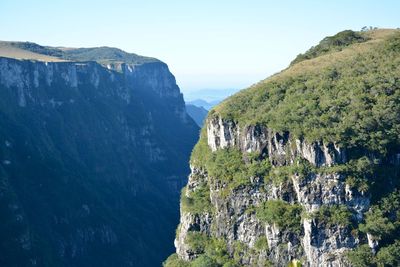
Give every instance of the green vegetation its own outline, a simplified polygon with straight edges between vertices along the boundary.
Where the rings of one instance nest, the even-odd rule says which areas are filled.
[[[246,253],[248,253],[249,248],[248,247],[247,245],[242,242],[238,240],[237,239],[234,243],[234,249],[233,258],[236,262],[240,262],[240,261]]]
[[[246,165],[247,171],[246,169],[247,175],[247,176],[252,177],[259,177],[263,179],[267,178],[266,177],[270,172],[272,167],[270,161],[267,159],[260,160],[254,159],[253,159]]]
[[[191,248],[196,254],[200,254],[194,261],[188,262],[182,260],[175,254],[171,255],[163,264],[164,267],[214,267],[238,267],[243,266],[239,263],[240,257],[236,260],[230,256],[227,247],[226,241],[221,238],[217,238],[209,237],[202,233],[196,232],[189,232],[186,240],[185,241]],[[234,254],[243,253],[243,247],[236,245],[234,247]]]
[[[346,175],[346,183],[352,188],[364,193],[370,189],[371,181],[371,176],[375,173],[377,173],[377,165],[375,163],[365,156],[362,157],[355,160],[351,160],[346,164],[346,168],[344,172]]]
[[[185,243],[189,245],[192,250],[197,254],[203,253],[209,242],[210,241],[208,236],[206,234],[194,231],[192,232],[188,232],[186,238]]]
[[[378,208],[374,208],[366,214],[366,223],[361,225],[360,226],[360,230],[363,232],[372,234],[374,236],[379,239],[392,233],[395,229],[396,228],[394,223],[386,216],[385,215],[383,211]]]
[[[359,229],[362,232],[371,234],[373,238],[379,241],[379,246],[375,256],[367,245],[363,245],[348,253],[347,257],[354,266],[376,266],[380,267],[387,266],[399,266],[400,260],[400,192],[396,191],[383,198],[366,213],[365,223],[360,225]]]
[[[191,164],[206,169],[210,177],[216,180],[221,181],[227,185],[225,192],[241,186],[250,185],[250,177],[258,177],[267,182],[271,182],[277,185],[288,181],[290,176],[295,174],[302,178],[306,177],[311,172],[316,171],[316,168],[312,166],[309,162],[303,159],[297,159],[295,164],[287,166],[272,167],[268,158],[260,159],[260,155],[253,153],[248,153],[242,154],[237,148],[220,149],[214,152],[211,151],[207,144],[207,139],[204,128],[200,139],[193,150],[191,158]]]
[[[295,64],[304,60],[315,58],[322,55],[326,54],[330,52],[335,52],[340,51],[344,48],[350,45],[356,43],[366,42],[369,38],[365,36],[365,34],[352,31],[353,30],[346,30],[335,34],[337,35],[327,37],[322,40],[317,46],[311,48],[306,52],[297,56],[291,63],[291,65]]]
[[[367,245],[362,245],[347,254],[349,261],[355,266],[397,266],[399,257],[400,215],[400,198],[398,192],[390,194],[400,183],[398,166],[391,165],[387,156],[392,155],[400,149],[400,52],[400,30],[377,30],[373,29],[365,32],[344,31],[332,37],[325,38],[321,43],[295,59],[289,68],[231,97],[209,112],[209,117],[220,116],[226,120],[232,120],[242,128],[249,125],[261,125],[282,134],[289,132],[291,138],[303,139],[310,143],[316,141],[322,141],[326,144],[332,142],[347,150],[347,163],[326,167],[316,167],[301,159],[297,159],[291,166],[272,167],[269,161],[263,155],[241,153],[237,148],[221,149],[212,153],[207,144],[206,128],[203,128],[201,137],[192,154],[191,163],[207,171],[211,179],[225,186],[223,193],[230,193],[233,189],[249,185],[252,177],[259,177],[263,182],[278,185],[291,182],[289,178],[295,174],[302,179],[308,177],[311,173],[340,174],[346,179],[346,184],[364,194],[370,194],[372,203],[376,203],[365,216],[365,221],[357,228],[350,210],[344,205],[324,205],[316,212],[309,215],[328,227],[334,226],[349,227],[362,243],[366,242],[366,232],[372,235],[380,242],[375,254]],[[258,219],[269,224],[274,224],[281,229],[302,235],[301,219],[303,210],[299,204],[293,204],[280,200],[269,200],[255,208],[251,206],[246,212],[255,212]],[[266,238],[260,238],[256,243],[252,253],[268,250],[268,244]],[[250,253],[244,244],[235,244],[234,261],[240,259],[243,251]],[[218,264],[215,256],[207,254],[206,245],[204,255]]]
[[[256,250],[261,251],[268,251],[269,247],[268,246],[268,242],[266,237],[264,236],[260,237],[256,240],[256,241],[254,246]]]
[[[43,47],[33,43],[27,42],[12,42],[0,41],[0,57],[3,57],[19,59],[34,60],[52,62],[61,62],[66,61],[58,57],[60,51],[55,48],[51,48]]]
[[[396,266],[400,266],[400,241],[396,240],[394,243],[381,248],[378,252],[374,255],[368,245],[362,245],[352,251],[347,252],[347,257],[351,263],[355,267],[375,267]]]
[[[311,165],[307,160],[298,158],[299,159],[296,159],[294,164],[285,166],[272,167],[266,178],[267,182],[271,182],[275,185],[278,185],[286,182],[289,181],[290,177],[294,175],[295,175],[301,179],[307,177],[310,173],[314,172],[314,173],[319,171],[319,169]]]
[[[212,212],[212,207],[210,197],[210,191],[208,185],[204,184],[196,188],[196,190],[190,193],[189,197],[186,196],[186,187],[183,188],[181,192],[181,205],[183,210],[187,212],[197,213],[208,212]]]
[[[400,32],[396,30],[389,31],[377,30],[368,33],[371,40],[347,46],[340,52],[332,52],[313,59],[300,62],[246,90],[242,91],[226,100],[214,109],[215,113],[220,115],[224,118],[233,120],[241,125],[249,125],[262,124],[273,130],[282,133],[288,131],[295,137],[303,137],[308,141],[322,140],[326,142],[334,142],[344,147],[362,149],[383,155],[400,146],[400,81],[398,77],[400,62]]]
[[[373,266],[374,258],[373,254],[371,250],[368,245],[365,244],[360,246],[356,249],[347,253],[347,257],[351,263],[353,267],[362,267]]]
[[[96,47],[94,48],[80,48],[63,50],[62,58],[69,60],[76,61],[96,61],[102,64],[122,62],[130,64],[139,64],[157,62],[161,62],[156,59],[148,57],[140,56],[132,53],[128,53],[122,50],[117,48],[107,47]]]
[[[190,266],[193,267],[206,267],[204,266],[211,267],[217,267],[221,266],[219,265],[212,259],[205,255],[201,255],[193,261]]]
[[[190,267],[191,265],[191,263],[183,260],[179,258],[179,256],[175,253],[171,255],[163,262],[163,267]]]
[[[352,215],[347,206],[343,205],[322,205],[319,210],[312,214],[311,216],[317,219],[319,223],[322,223],[328,225],[326,226],[331,226],[338,225],[343,227],[347,227],[351,225],[351,221]]]
[[[233,261],[230,257],[227,249],[227,245],[225,240],[221,238],[211,238],[205,250],[207,256],[214,260],[216,262],[221,266],[228,262],[232,262],[233,264]]]
[[[303,210],[299,204],[291,204],[287,202],[280,200],[268,200],[258,207],[256,209],[256,215],[260,220],[269,224],[275,224],[279,228],[283,230],[287,230],[295,233],[300,234],[302,230],[301,223],[301,214]]]
[[[274,185],[280,185],[280,184],[288,182],[290,177],[293,172],[292,171],[292,167],[290,166],[281,166],[277,167],[273,167],[266,178],[266,182],[270,182]]]
[[[386,266],[400,266],[400,240],[396,240],[394,243],[380,249],[376,256],[376,262],[377,266],[381,267]]]
[[[362,193],[370,193],[372,201],[374,202],[380,199],[385,195],[393,191],[393,189],[398,187],[400,180],[398,168],[395,166],[388,164],[381,164],[379,159],[372,160],[365,156],[361,156],[361,157],[353,159],[346,163],[327,167],[314,168],[311,172],[326,173],[335,173],[344,175],[346,178],[346,184],[350,186],[354,191],[354,189]],[[386,185],[391,183],[392,187]],[[356,157],[360,155],[352,155]]]
[[[120,49],[111,47],[78,48],[58,48],[46,46],[42,46],[35,43],[27,42],[8,42],[0,41],[0,49],[9,48],[15,48],[31,52],[33,53],[70,61],[95,61],[101,64],[124,63],[137,65],[136,64],[152,63],[161,62],[155,58],[140,56],[133,53],[128,53]],[[37,59],[36,57],[31,59]]]
[[[207,170],[209,175],[215,179],[231,184],[233,183],[240,184],[249,184],[250,180],[247,174],[247,169],[245,164],[242,158],[241,152],[237,149],[220,149],[213,153],[210,159],[207,163]]]
[[[226,241],[222,238],[209,237],[203,233],[195,232],[189,232],[186,240],[185,241],[196,254],[201,254],[194,260],[189,262],[182,260],[175,254],[171,255],[163,264],[164,267],[209,267],[213,266],[218,267],[238,267],[243,266],[240,262],[244,255],[248,255],[248,253],[259,253],[254,250],[249,249],[245,244],[239,241],[234,241],[232,255],[229,253]],[[259,250],[267,250],[267,246],[265,237],[259,239],[257,242]],[[267,259],[264,266],[273,266]]]
[[[264,180],[269,173],[271,165],[268,159],[262,160],[250,159],[250,162],[246,163],[243,158],[245,156],[238,149],[232,148],[227,149],[220,149],[213,153],[207,162],[206,166],[209,176],[226,184],[227,186],[226,191],[245,185],[250,185],[250,177],[259,177]]]
[[[244,185],[250,185],[250,177],[258,177],[265,180],[267,176],[270,173],[271,165],[268,159],[259,160],[257,155],[249,154],[242,155],[242,154],[237,148],[220,149],[214,152],[211,151],[207,143],[207,139],[204,127],[203,128],[200,139],[194,148],[191,157],[191,164],[200,168],[207,170],[209,176],[214,180],[223,182],[226,186],[225,190],[221,193],[225,194],[229,194],[230,190],[231,190]]]
[[[206,127],[202,127],[199,140],[193,148],[190,160],[191,165],[193,165],[197,167],[206,168],[206,164],[209,160],[211,158],[212,152],[210,148],[207,143],[207,134]]]
[[[360,224],[360,230],[365,233],[369,233],[380,240],[386,240],[386,242],[390,242],[390,239],[395,235],[400,233],[400,191],[396,191],[384,198],[376,205],[372,206],[370,210],[366,213],[365,224]]]
[[[15,47],[35,53],[40,54],[57,57],[62,57],[62,52],[60,49],[52,47],[42,46],[35,43],[29,42],[1,42],[2,44],[6,44],[10,46]]]

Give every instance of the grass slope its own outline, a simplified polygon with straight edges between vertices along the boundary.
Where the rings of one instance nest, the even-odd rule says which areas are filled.
[[[346,45],[339,50],[336,46],[330,51],[325,51],[319,56],[295,63],[281,72],[229,98],[215,108],[214,112],[225,118],[234,120],[244,125],[255,124],[263,124],[274,130],[281,132],[289,131],[296,136],[312,141],[321,140],[338,143],[342,146],[363,148],[375,153],[384,154],[398,148],[400,144],[400,80],[400,30],[383,30],[356,33],[363,36],[366,41]]]
[[[0,41],[0,56],[18,59],[28,59],[32,60],[53,62],[72,61],[95,61],[101,64],[124,63],[136,65],[141,64],[159,62],[161,62],[154,58],[141,56],[133,53],[128,53],[117,48],[107,47],[81,48],[70,48],[42,46],[31,42],[14,42]]]

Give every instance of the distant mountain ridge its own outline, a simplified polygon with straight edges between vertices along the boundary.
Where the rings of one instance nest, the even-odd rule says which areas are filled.
[[[41,60],[42,61],[46,61],[46,56],[55,61],[79,61],[83,62],[90,61],[94,61],[102,64],[123,63],[137,65],[147,63],[162,62],[157,59],[138,55],[133,53],[129,53],[117,48],[102,46],[104,47],[80,48],[71,48],[57,47],[43,46],[30,42],[22,42],[0,41],[0,56],[13,58]],[[14,53],[22,51],[29,52],[31,53],[19,54]]]
[[[184,93],[185,101],[188,102],[193,101],[197,99],[201,99],[207,102],[210,102],[221,101],[239,91],[241,89],[233,88],[230,88],[226,89],[208,89],[190,90],[184,91]]]
[[[196,99],[192,101],[189,101],[185,102],[189,105],[191,105],[204,108],[204,109],[209,110],[213,107],[217,105],[217,104],[221,102],[221,100],[217,100],[209,102],[205,101],[207,100],[200,99]]]

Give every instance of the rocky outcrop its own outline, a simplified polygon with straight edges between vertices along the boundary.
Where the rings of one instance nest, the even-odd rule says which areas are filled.
[[[116,95],[128,103],[138,90],[152,90],[159,98],[168,99],[175,99],[180,109],[184,112],[183,97],[176,83],[175,78],[169,71],[167,65],[161,62],[157,62],[140,65],[136,65],[123,63],[117,65],[115,64],[106,68],[95,62],[45,62],[24,60],[24,61],[8,58],[0,57],[0,83],[7,88],[17,88],[19,106],[25,106],[27,100],[33,102],[37,101],[41,92],[40,90],[34,90],[34,88],[50,87],[53,85],[75,88],[90,85],[99,90],[98,93],[112,95]],[[110,82],[114,84],[104,89],[104,85],[110,85]],[[180,116],[186,120],[184,115]]]
[[[198,256],[198,253],[191,248],[186,242],[188,233],[193,231],[201,233],[209,236],[211,233],[212,216],[210,213],[198,214],[193,214],[189,212],[188,213],[184,213],[181,219],[181,223],[179,226],[179,231],[177,237],[174,242],[177,249],[177,253],[182,256],[183,260],[192,260]]]
[[[331,143],[325,144],[322,142],[314,142],[310,143],[304,140],[299,140],[291,137],[289,132],[281,134],[259,125],[255,125],[247,126],[241,129],[234,121],[228,120],[224,120],[218,116],[210,119],[207,125],[207,133],[208,143],[212,151],[225,148],[233,147],[237,147],[243,152],[252,152],[265,153],[268,158],[276,165],[292,164],[297,157],[304,158],[316,167],[325,166],[332,166],[332,165],[346,162],[346,152],[335,144]]]
[[[188,213],[181,209],[181,219],[175,244],[179,256],[186,260],[193,259],[197,255],[189,254],[190,249],[185,242],[185,238],[188,232],[193,231],[203,232],[207,235],[225,239],[229,248],[233,252],[235,242],[239,241],[248,249],[241,258],[241,264],[248,266],[263,266],[263,262],[267,259],[277,266],[286,266],[292,260],[301,260],[304,266],[349,266],[344,257],[344,252],[357,246],[359,240],[351,234],[348,226],[335,225],[329,226],[311,217],[304,216],[301,222],[301,232],[297,234],[285,229],[281,229],[275,225],[261,222],[257,217],[253,209],[268,200],[283,200],[290,203],[301,205],[305,214],[311,215],[319,210],[323,206],[344,205],[351,211],[354,221],[362,221],[362,214],[369,209],[369,198],[356,190],[349,187],[345,182],[346,177],[342,174],[334,172],[313,172],[304,177],[293,173],[288,181],[281,183],[266,182],[256,177],[248,177],[252,184],[238,187],[223,196],[219,193],[227,185],[216,183],[214,177],[207,176],[207,170],[202,167],[192,166],[192,173],[189,177],[188,188],[186,192],[196,190],[196,186],[203,184],[206,180],[210,186],[210,198],[214,212],[211,217],[209,213],[195,215]],[[261,157],[269,160],[274,168],[285,166],[295,165],[299,159],[305,160],[315,168],[327,168],[340,164],[347,163],[346,150],[333,143],[309,142],[292,137],[290,133],[281,134],[259,125],[240,127],[236,122],[213,115],[207,122],[207,143],[211,151],[215,152],[220,149],[231,148],[239,149],[242,153],[257,152]],[[268,250],[253,253],[257,240],[264,237],[268,242]],[[198,179],[198,173],[203,173],[200,183]]]

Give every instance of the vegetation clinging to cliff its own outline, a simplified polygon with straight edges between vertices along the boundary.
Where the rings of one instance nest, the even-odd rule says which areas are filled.
[[[226,184],[227,186],[227,190],[233,189],[239,186],[249,184],[251,177],[257,177],[264,179],[270,173],[271,165],[268,159],[261,160],[256,157],[260,156],[252,153],[246,153],[244,156],[237,148],[220,149],[212,153],[207,143],[207,136],[204,128],[203,128],[200,139],[193,150],[191,157],[191,164],[199,168],[206,170],[209,176]]]
[[[352,189],[357,189],[361,196],[370,195],[372,204],[399,185],[398,167],[394,165],[392,157],[400,147],[400,53],[400,31],[372,31],[364,34],[349,32],[330,40],[334,44],[326,49],[319,47],[309,51],[308,57],[294,62],[290,68],[232,97],[213,110],[209,116],[220,116],[225,120],[232,120],[240,127],[250,125],[263,125],[273,131],[289,132],[291,138],[303,138],[310,142],[322,140],[324,143],[333,142],[346,149],[347,162],[339,165],[317,167],[302,159],[296,159],[295,164],[275,167],[271,166],[269,159],[262,155],[254,155],[243,153],[236,148],[220,149],[212,153],[207,144],[207,137],[203,128],[203,134],[192,155],[192,164],[205,170],[208,174],[209,181],[222,185],[220,192],[225,191],[232,193],[231,189],[253,185],[261,191],[266,188],[258,186],[263,183],[283,184],[296,174],[296,177],[312,179],[314,174],[335,174],[335,179],[346,180],[346,184]],[[373,234],[380,242],[375,256],[366,244],[347,254],[349,259],[356,266],[396,266],[400,257],[399,240],[393,237],[399,236],[398,214],[393,207],[397,200],[391,199],[392,205],[390,209],[387,204],[374,205],[366,215],[365,221],[358,229],[354,208],[343,205],[322,205],[319,210],[309,215],[324,227],[352,228],[352,235],[359,235],[361,245],[366,242],[366,233]],[[303,231],[301,221],[303,208],[298,204],[293,204],[280,200],[269,200],[256,207],[252,206],[251,213],[255,212],[259,220],[287,231],[301,235]],[[265,239],[259,239],[253,250],[264,250],[268,247]],[[337,38],[345,38],[344,43],[335,44]],[[201,261],[211,260],[207,255],[201,255]],[[251,177],[262,178],[255,184]]]
[[[390,243],[394,236],[400,236],[400,191],[395,191],[382,199],[378,204],[372,206],[370,210],[366,213],[365,224],[360,225],[360,230],[366,233],[369,233],[375,237],[376,239],[381,240],[385,243]]]
[[[400,68],[400,32],[396,30],[388,31],[379,30],[368,33],[371,39],[365,42],[349,45],[341,51],[325,54],[309,60],[298,62],[287,69],[231,97],[215,108],[215,112],[219,114],[224,118],[231,119],[245,125],[263,124],[276,131],[281,132],[288,131],[295,136],[304,137],[309,141],[323,140],[329,142],[334,142],[347,148],[356,147],[364,148],[377,153],[384,154],[400,146],[400,80],[399,76]]]
[[[207,184],[203,184],[203,185],[198,187],[195,191],[191,192],[190,193],[188,197],[186,194],[187,189],[184,187],[181,192],[181,206],[183,210],[183,211],[188,212],[197,213],[208,212],[212,212],[213,209],[211,204],[209,187]]]
[[[363,245],[348,253],[348,257],[350,261],[355,267],[362,266],[400,266],[400,199],[400,191],[397,190],[385,197],[370,209],[366,214],[365,219],[365,223],[361,224],[359,228],[361,232],[368,233],[370,234],[372,239],[377,240],[379,245],[377,249],[375,256],[367,245]]]
[[[330,206],[326,205],[322,205],[319,210],[312,214],[312,217],[318,220],[319,223],[321,223],[325,224],[329,226],[340,225],[338,226],[346,227],[350,225],[351,224],[352,214],[346,205],[332,205]]]
[[[271,200],[264,202],[261,206],[256,208],[256,212],[257,216],[260,220],[272,225],[272,223],[283,230],[288,230],[295,233],[300,234],[302,230],[301,223],[301,214],[303,210],[300,204],[291,204],[281,200]]]

